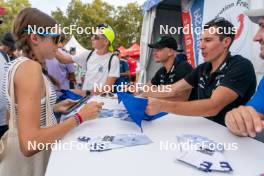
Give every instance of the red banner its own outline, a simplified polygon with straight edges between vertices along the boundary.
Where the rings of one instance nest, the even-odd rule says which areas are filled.
[[[193,37],[191,31],[192,31],[191,26],[192,22],[191,24],[191,17],[189,12],[182,12],[182,15],[183,27],[188,27],[190,32],[188,34],[184,34],[184,40],[186,49],[186,53],[187,57],[189,63],[194,67],[196,66],[194,56],[195,58],[194,53],[194,48]]]
[[[6,8],[2,7],[0,7],[0,16],[3,15],[5,15],[6,11]]]

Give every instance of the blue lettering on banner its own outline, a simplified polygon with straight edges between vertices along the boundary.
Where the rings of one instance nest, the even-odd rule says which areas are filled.
[[[192,6],[190,10],[192,20],[193,28],[194,29],[198,29],[198,28],[202,29],[203,16],[204,4],[204,0],[195,0],[195,1]],[[200,40],[200,36],[201,35],[197,34],[197,31],[193,31],[194,45],[194,49],[195,57],[196,67],[199,63],[199,56]]]

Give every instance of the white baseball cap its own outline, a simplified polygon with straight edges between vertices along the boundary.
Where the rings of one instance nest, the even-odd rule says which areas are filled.
[[[245,14],[249,17],[252,22],[257,23],[259,22],[257,21],[261,18],[264,18],[264,9],[251,9],[253,10],[249,10],[245,11]]]

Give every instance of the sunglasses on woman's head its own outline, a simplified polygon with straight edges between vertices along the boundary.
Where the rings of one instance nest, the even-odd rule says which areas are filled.
[[[37,32],[39,33],[36,33],[37,34],[44,37],[48,37],[48,36],[52,37],[54,43],[57,44],[60,42],[61,42],[62,39],[61,34],[53,33],[45,32],[41,33]],[[26,32],[29,34],[29,33],[33,33],[35,32],[30,31],[26,29],[26,30],[23,31]]]
[[[104,92],[100,94],[101,97],[110,98],[114,97],[114,94],[111,92]]]

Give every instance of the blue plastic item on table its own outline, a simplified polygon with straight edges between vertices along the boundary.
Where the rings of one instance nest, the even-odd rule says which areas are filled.
[[[63,94],[58,98],[58,101],[62,101],[68,99],[74,100],[78,100],[82,98],[82,96],[75,93],[69,90],[63,90],[63,88],[60,92]]]
[[[119,101],[122,101],[129,114],[131,118],[141,129],[142,132],[142,128],[141,124],[142,120],[146,120],[149,121],[157,119],[167,114],[167,113],[162,112],[152,116],[146,114],[145,111],[146,107],[148,103],[148,99],[136,97],[135,98],[132,94],[123,92],[119,92],[117,93]]]

